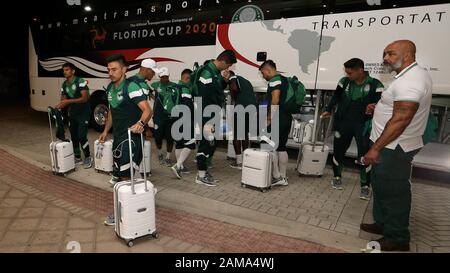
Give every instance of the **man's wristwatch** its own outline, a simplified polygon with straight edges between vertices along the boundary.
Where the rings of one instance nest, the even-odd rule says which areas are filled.
[[[139,119],[138,124],[139,124],[143,127],[145,127],[145,124],[140,120]]]

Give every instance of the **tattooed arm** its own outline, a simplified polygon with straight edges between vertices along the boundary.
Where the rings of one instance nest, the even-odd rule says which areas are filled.
[[[411,122],[419,107],[419,103],[415,102],[397,101],[394,104],[393,114],[391,118],[387,123],[381,135],[366,155],[363,161],[368,165],[378,163],[379,159],[379,154],[382,149],[401,135]]]

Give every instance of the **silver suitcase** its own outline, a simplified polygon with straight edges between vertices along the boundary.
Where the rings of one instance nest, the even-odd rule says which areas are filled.
[[[156,239],[158,235],[156,230],[155,209],[155,196],[157,191],[153,184],[149,181],[147,181],[146,170],[143,171],[144,179],[139,179],[135,180],[134,175],[134,171],[132,168],[131,173],[131,180],[117,183],[114,187],[114,205],[115,227],[115,231],[118,237],[122,238],[130,248],[134,245],[134,240],[144,236],[151,235]],[[131,139],[131,133],[129,129],[128,134],[130,151],[130,162],[132,162]],[[144,143],[142,133],[141,135],[142,144]],[[146,165],[144,161],[144,170]],[[145,157],[142,158],[145,162]]]
[[[294,141],[294,142],[298,143],[309,142],[312,140],[313,128],[313,120],[312,122],[308,122],[296,120],[293,120],[293,132],[292,137]]]
[[[49,146],[51,161],[51,166],[53,174],[58,175],[62,175],[67,176],[67,174],[75,169],[75,160],[72,142],[68,141],[54,140],[53,135],[51,118],[49,112],[48,115],[50,127],[51,142]]]
[[[246,149],[243,154],[242,175],[241,183],[242,187],[252,186],[259,189],[264,192],[271,188],[272,176],[272,161],[273,155],[271,151],[263,151],[256,149]]]
[[[320,142],[317,141],[319,132],[323,130],[322,126],[325,124],[322,119],[318,116],[318,107],[316,111],[316,116],[318,120],[317,126],[315,129],[315,133],[312,142],[303,142],[300,147],[297,161],[297,165],[296,169],[300,175],[312,175],[320,177],[323,175],[329,153],[329,147],[325,145],[325,141],[330,133],[331,132],[332,120],[330,120],[329,124],[324,137],[322,141]],[[320,90],[317,96],[318,101],[316,105],[319,105],[320,95]]]
[[[139,167],[139,171],[142,177],[144,174],[144,169],[145,171],[147,176],[151,175],[151,142],[146,140],[144,143],[143,158],[145,157],[145,168],[144,165],[144,160],[142,160]]]
[[[97,172],[101,172],[110,173],[113,171],[113,151],[112,153],[113,140],[109,140],[104,142],[103,144],[98,140],[96,140],[94,144],[94,150],[95,156],[94,161],[95,169]]]

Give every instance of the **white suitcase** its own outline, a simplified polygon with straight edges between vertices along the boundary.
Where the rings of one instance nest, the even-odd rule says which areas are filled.
[[[322,176],[325,168],[329,153],[329,147],[326,145],[303,144],[301,148],[302,149],[301,154],[302,152],[300,163],[298,169],[299,174],[308,175]]]
[[[155,238],[159,237],[156,230],[155,209],[155,197],[157,190],[150,181],[147,181],[146,170],[144,170],[144,179],[134,180],[134,171],[131,172],[131,180],[122,182],[116,183],[114,187],[114,205],[115,227],[115,231],[118,236],[126,241],[127,245],[131,248],[134,244],[134,240],[144,236],[151,235]],[[129,142],[129,147],[131,147],[131,132],[128,130]],[[132,161],[132,153],[130,148],[130,158]],[[143,142],[143,137],[141,134],[141,138]],[[145,162],[145,157],[142,158]]]
[[[53,137],[51,117],[49,112],[48,114],[49,122],[50,126],[50,130],[51,142],[49,146],[51,161],[51,166],[53,174],[58,174],[66,176],[71,171],[75,170],[75,160],[73,148],[73,145],[71,141],[64,141],[58,140],[54,141]]]
[[[259,189],[264,192],[271,188],[272,176],[272,160],[273,156],[272,152],[268,151],[263,151],[255,149],[246,149],[243,154],[242,176],[241,183],[242,187],[250,186],[255,187]]]
[[[144,143],[144,146],[143,155],[145,158],[145,165],[146,163],[145,169],[147,173],[145,174],[150,175],[151,173],[151,142],[146,140]],[[144,160],[142,160],[139,167],[139,171],[142,176],[143,176],[144,172]]]
[[[75,169],[75,161],[72,142],[54,141],[49,144],[50,151],[52,171],[55,174],[61,174],[65,176],[70,172]]]
[[[98,140],[97,139],[94,143],[94,155],[95,153],[94,161],[95,169],[97,172],[101,172],[110,173],[113,171],[113,151],[112,153],[113,140],[109,140],[104,142],[103,144]]]

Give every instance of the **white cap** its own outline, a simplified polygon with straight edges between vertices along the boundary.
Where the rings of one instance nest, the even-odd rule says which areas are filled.
[[[152,59],[148,58],[150,59],[144,59],[141,63],[141,67],[152,69],[156,74],[158,74],[160,73],[160,69],[157,68],[156,62]]]
[[[168,76],[170,76],[169,69],[166,67],[161,67],[159,70],[159,77]]]

